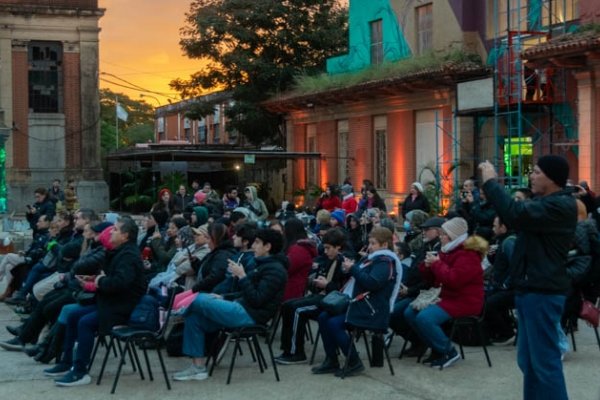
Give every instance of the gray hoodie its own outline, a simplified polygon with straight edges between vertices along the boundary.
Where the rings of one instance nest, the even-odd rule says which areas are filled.
[[[263,221],[267,220],[269,213],[264,201],[257,197],[257,191],[256,187],[252,186],[247,186],[244,191],[250,190],[251,195],[251,199],[246,198],[244,205],[244,207],[250,210],[254,215],[252,219]]]

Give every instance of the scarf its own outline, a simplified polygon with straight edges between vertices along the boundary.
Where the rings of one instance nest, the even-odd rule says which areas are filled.
[[[449,253],[463,243],[468,237],[468,233],[464,233],[452,241],[443,246],[442,245],[441,251],[444,253]]]
[[[378,256],[386,256],[391,258],[394,260],[396,273],[396,280],[392,294],[390,298],[390,313],[394,307],[395,301],[398,295],[402,278],[402,272],[403,270],[401,262],[396,254],[390,250],[385,249],[383,250],[378,250],[372,253],[367,256],[367,260],[372,260]],[[344,287],[343,286],[342,292],[352,298],[355,284],[355,280],[354,277],[350,277],[350,278]],[[366,266],[364,262],[360,262],[359,269],[363,268]]]

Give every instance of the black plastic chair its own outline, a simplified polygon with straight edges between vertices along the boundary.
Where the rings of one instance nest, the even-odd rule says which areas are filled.
[[[576,341],[575,339],[576,325],[570,318],[566,320],[565,332],[566,334],[571,337],[571,339],[573,350],[575,353],[577,350]],[[587,325],[589,326],[594,330],[597,343],[597,344],[600,350],[600,336],[598,331],[598,327],[592,326],[588,324]]]
[[[236,358],[240,351],[240,342],[244,341],[248,342],[253,360],[258,362],[259,367],[261,374],[268,368],[265,358],[260,346],[258,336],[267,335],[267,339],[266,343],[274,372],[276,380],[280,382],[280,379],[274,358],[271,341],[269,340],[270,328],[262,325],[252,325],[238,328],[228,328],[224,329],[219,332],[219,337],[214,341],[214,345],[207,358],[207,366],[210,366],[209,371],[209,376],[212,376],[215,367],[217,363],[217,355],[219,351],[218,344],[223,342],[223,338],[234,341],[234,347],[229,367],[228,375],[226,384],[230,384]]]
[[[111,391],[111,395],[115,393],[116,387],[124,364],[125,354],[128,353],[133,356],[132,364],[137,365],[141,380],[145,380],[138,354],[136,348],[140,347],[143,353],[150,381],[154,380],[147,352],[148,348],[155,349],[159,360],[167,388],[171,391],[171,387],[161,350],[161,348],[164,343],[164,337],[171,314],[172,305],[177,291],[172,289],[169,295],[167,305],[168,305],[166,317],[163,326],[157,331],[152,331],[123,326],[113,328],[110,334],[110,339],[97,382],[97,385],[100,385],[107,362],[109,354],[116,344],[120,349],[123,342],[124,348],[121,354],[117,370]]]
[[[487,338],[486,337],[483,328],[483,322],[485,310],[481,315],[477,316],[468,316],[456,318],[452,319],[452,326],[450,336],[450,340],[453,341],[455,335],[457,330],[466,327],[475,327],[481,344],[483,348],[488,365],[491,369],[492,365],[487,348],[486,343]],[[463,345],[459,342],[460,353],[462,359],[465,359]]]
[[[361,337],[363,338],[368,360],[371,365],[372,359],[370,347],[367,338],[367,332],[371,332],[371,335],[378,336],[383,344],[383,349],[384,355],[390,371],[390,375],[394,376],[395,374],[389,355],[388,348],[385,344],[384,337],[384,332],[370,330],[359,328],[353,328],[349,332],[351,339],[351,343],[349,347],[348,352],[345,357],[345,362],[342,371],[341,378],[344,379],[346,375],[349,365],[349,363],[352,353],[357,351],[355,347],[355,343],[359,341]]]

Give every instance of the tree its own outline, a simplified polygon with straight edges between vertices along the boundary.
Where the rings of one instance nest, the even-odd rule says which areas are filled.
[[[171,82],[171,86],[185,97],[196,97],[216,88],[231,90],[234,101],[225,113],[230,120],[229,127],[245,135],[252,143],[259,144],[265,140],[283,136],[279,131],[280,117],[272,114],[260,107],[260,103],[275,94],[291,89],[296,75],[303,74],[315,74],[323,71],[327,57],[346,51],[347,42],[347,9],[340,6],[336,0],[193,0],[186,16],[186,26],[181,29],[182,38],[179,42],[187,57],[207,60],[207,66],[190,76],[188,80],[178,79]],[[211,107],[203,103],[191,107],[187,115],[192,118],[200,118],[209,114]]]
[[[118,97],[119,104],[127,110],[128,114],[127,121],[119,120],[119,148],[131,146],[137,143],[144,143],[154,139],[154,108],[146,102],[134,100],[121,93],[115,93],[107,89],[100,89],[101,121],[101,148],[104,155],[116,148],[116,102]]]

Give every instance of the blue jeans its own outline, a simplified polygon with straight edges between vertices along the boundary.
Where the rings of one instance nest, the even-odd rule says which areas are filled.
[[[566,296],[560,295],[552,295],[532,293],[517,294],[515,301],[519,319],[518,336],[518,364],[524,376],[524,400],[542,399],[547,400],[568,400],[567,390],[562,367],[558,328],[563,310]]]
[[[32,268],[27,275],[26,279],[21,288],[21,292],[25,295],[30,294],[32,291],[33,287],[36,283],[52,274],[53,271],[45,266],[42,262],[37,262]]]
[[[93,348],[95,336],[98,329],[98,317],[96,304],[73,310],[67,317],[66,332],[63,347],[63,355],[61,359],[61,363],[73,366],[75,372],[80,373],[86,373]],[[76,341],[78,343],[75,357],[73,357],[73,349]]]
[[[66,326],[67,324],[68,318],[70,314],[77,311],[78,310],[88,307],[94,307],[92,306],[83,306],[77,303],[73,303],[71,304],[67,304],[63,306],[58,317],[57,322],[62,324]]]
[[[328,358],[333,359],[337,359],[337,354],[336,349],[339,347],[341,351],[344,355],[348,354],[351,339],[346,329],[345,324],[346,314],[344,313],[340,315],[332,316],[325,312],[322,312],[318,318],[319,328],[325,352]]]
[[[200,293],[187,309],[184,315],[185,321],[184,325],[183,348],[183,353],[191,357],[197,358],[204,357],[206,353],[205,340],[206,333],[215,332],[223,328],[236,328],[256,324],[240,303],[216,298],[210,294]]]
[[[442,329],[442,324],[451,319],[451,316],[438,305],[433,304],[420,311],[415,310],[410,306],[406,308],[404,316],[408,323],[424,342],[429,347],[441,354],[446,354],[452,350],[452,344],[450,340],[445,334]]]

